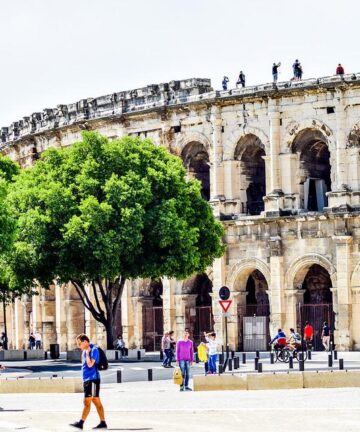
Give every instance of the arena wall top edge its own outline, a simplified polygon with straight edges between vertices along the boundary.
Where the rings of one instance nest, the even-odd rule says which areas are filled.
[[[250,98],[260,98],[264,97],[273,98],[284,96],[289,93],[300,93],[305,90],[318,89],[323,91],[337,88],[346,90],[349,86],[360,86],[360,73],[343,75],[318,78],[313,78],[300,81],[289,81],[279,82],[275,85],[271,83],[219,91],[212,88],[210,79],[204,78],[194,78],[166,83],[149,85],[145,87],[106,95],[94,98],[83,99],[78,102],[46,109],[41,112],[36,112],[13,123],[8,127],[2,127],[0,134],[0,150],[15,143],[29,136],[64,127],[81,122],[114,117],[179,106],[186,104],[215,103],[233,99],[245,101]]]

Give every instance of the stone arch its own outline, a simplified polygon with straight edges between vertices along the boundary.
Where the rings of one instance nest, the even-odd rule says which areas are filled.
[[[331,154],[335,148],[335,139],[333,131],[328,125],[321,121],[317,119],[311,118],[305,118],[301,122],[293,121],[285,127],[284,139],[282,141],[284,146],[281,150],[282,153],[287,153],[292,147],[293,142],[298,133],[303,130],[307,129],[311,129],[316,130],[322,133],[326,138],[329,148]]]
[[[226,280],[226,284],[231,291],[236,291],[235,286],[238,281],[243,281],[246,287],[245,282],[251,273],[255,270],[260,271],[263,275],[269,287],[271,286],[271,275],[270,270],[268,266],[265,262],[261,260],[256,258],[246,259],[241,260],[235,264],[230,268],[228,276]]]
[[[360,288],[360,262],[358,262],[353,271],[351,277],[351,288]]]
[[[190,132],[186,132],[177,134],[175,139],[171,147],[173,152],[180,156],[186,146],[190,143],[194,142],[202,144],[209,155],[209,158],[211,158],[211,140],[203,133],[196,131],[192,131]]]
[[[300,129],[295,132],[291,142],[289,150],[297,156],[297,191],[299,195],[299,207],[307,211],[322,211],[327,205],[327,197],[326,192],[331,191],[331,187],[335,179],[335,171],[330,168],[335,165],[335,160],[332,156],[329,138],[330,131],[326,130],[326,126],[319,128],[315,121],[315,124],[311,123],[309,127]]]
[[[252,215],[259,215],[264,209],[264,203],[263,198],[266,194],[266,184],[265,163],[264,159],[265,153],[265,147],[257,135],[256,135],[250,133],[243,136],[239,141],[235,149],[234,156],[234,160],[238,160],[238,172],[240,188],[240,196],[242,208],[241,213],[246,213]]]
[[[267,134],[261,129],[256,127],[250,126],[245,125],[242,130],[233,131],[224,144],[224,149],[223,160],[233,160],[236,148],[241,139],[250,134],[255,136],[259,139],[263,146],[266,155],[269,153],[269,139]]]
[[[337,278],[336,269],[329,259],[319,254],[313,253],[315,254],[307,254],[294,260],[290,265],[286,273],[285,278],[285,285],[287,289],[292,289],[297,290],[304,279],[308,271],[312,265],[317,264],[327,270],[330,276],[333,288],[336,288],[337,284]]]

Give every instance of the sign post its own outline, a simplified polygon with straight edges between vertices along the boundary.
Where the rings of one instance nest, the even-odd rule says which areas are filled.
[[[223,312],[223,316],[225,317],[225,336],[226,356],[225,367],[228,360],[229,355],[228,342],[228,323],[227,321],[229,316],[228,311],[233,300],[229,300],[230,295],[230,291],[228,287],[224,286],[220,288],[219,292],[219,296],[220,298],[219,303],[222,308]]]

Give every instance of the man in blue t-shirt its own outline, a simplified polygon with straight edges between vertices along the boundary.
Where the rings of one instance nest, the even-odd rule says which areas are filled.
[[[84,334],[79,334],[76,339],[77,346],[82,350],[82,373],[84,392],[84,406],[81,419],[80,420],[70,425],[82,430],[85,421],[90,411],[92,401],[95,406],[100,418],[100,424],[92,429],[106,429],[107,425],[105,421],[104,409],[99,396],[100,388],[100,374],[97,365],[99,362],[100,357],[98,348],[94,345],[90,343],[88,336]]]

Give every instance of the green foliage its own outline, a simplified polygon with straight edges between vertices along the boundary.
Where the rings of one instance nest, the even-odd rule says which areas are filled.
[[[57,277],[64,282],[75,279],[84,283],[102,278],[113,281],[120,277],[127,278],[168,276],[182,279],[196,272],[203,272],[223,251],[221,240],[223,232],[221,225],[214,219],[210,206],[201,197],[199,181],[186,181],[186,173],[179,158],[171,155],[164,148],[156,146],[149,140],[127,137],[109,142],[106,138],[92,132],[85,132],[81,141],[64,150],[58,149],[48,149],[34,167],[21,172],[12,186],[9,201],[18,219],[17,235],[11,262],[17,274],[17,282],[29,286],[36,280],[46,287]]]

